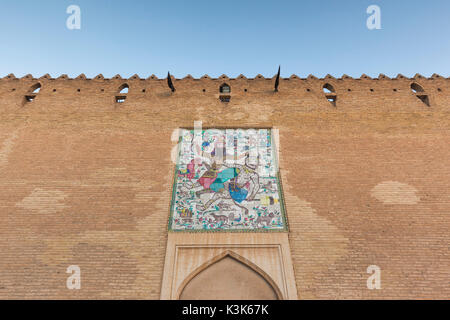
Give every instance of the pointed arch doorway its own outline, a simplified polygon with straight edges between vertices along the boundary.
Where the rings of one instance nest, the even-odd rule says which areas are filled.
[[[288,233],[283,232],[271,233],[254,233],[190,232],[169,232],[160,297],[164,300],[189,299],[271,299],[290,300],[298,298],[289,244]]]
[[[246,259],[231,251],[227,251],[207,262],[198,268],[186,278],[182,285],[178,298],[181,300],[278,300],[282,296],[280,291],[272,279],[263,271]]]

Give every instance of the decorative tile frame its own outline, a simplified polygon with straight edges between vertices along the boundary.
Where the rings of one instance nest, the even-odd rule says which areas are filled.
[[[275,146],[272,128],[209,128],[198,130],[190,128],[181,128],[177,148],[177,156],[173,181],[168,230],[175,232],[287,232],[288,228],[282,185],[279,171],[276,144]],[[226,157],[217,167],[215,163],[215,156],[217,148],[217,141],[210,153],[213,157],[205,158],[208,153],[202,148],[206,145],[210,147],[205,138],[210,132],[222,134],[222,154]],[[194,143],[195,138],[201,138],[200,158],[192,156],[189,163],[181,157],[186,155],[186,149],[183,145],[184,135],[190,135],[192,140],[189,148],[197,148]],[[254,132],[257,132],[256,151],[257,156],[255,161],[255,144],[243,145],[238,140],[240,133],[249,134],[243,140],[254,138]],[[233,154],[232,165],[228,164],[227,151],[231,144],[227,142],[230,132],[233,139]],[[270,151],[269,159],[263,161],[264,169],[260,164],[260,146],[264,152]],[[260,137],[266,133],[267,144],[262,147]],[[262,179],[259,174],[262,170],[270,172]],[[243,146],[240,155],[236,145]],[[259,202],[254,206],[249,204],[250,201]],[[266,186],[271,186],[271,192],[267,192]],[[267,181],[266,185],[262,185],[262,180]],[[254,197],[249,200],[249,194]]]

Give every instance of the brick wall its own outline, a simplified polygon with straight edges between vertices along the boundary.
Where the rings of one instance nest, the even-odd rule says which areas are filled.
[[[290,229],[289,236],[299,297],[305,299],[365,298],[449,298],[450,260],[449,252],[450,208],[450,80],[441,77],[389,78],[290,78],[281,80],[278,94],[273,92],[274,79],[257,78],[181,79],[173,80],[177,91],[171,94],[165,80],[130,78],[59,79],[25,77],[18,80],[12,76],[0,79],[0,289],[0,298],[118,298],[159,299],[166,243],[173,165],[170,159],[172,131],[181,126],[192,127],[195,120],[202,120],[205,127],[273,127],[280,130],[280,166]],[[81,266],[82,290],[66,289],[66,268],[73,264]],[[382,273],[382,290],[366,289],[367,270],[368,265],[379,265]],[[420,84],[429,98],[430,106],[425,105],[410,89],[412,82]],[[327,100],[322,90],[324,83],[333,85],[337,99],[336,108]],[[231,102],[219,102],[219,86],[225,82],[231,86]],[[124,103],[115,103],[115,94],[124,82],[131,87]],[[30,87],[41,82],[41,89],[33,102],[25,103],[24,98]]]

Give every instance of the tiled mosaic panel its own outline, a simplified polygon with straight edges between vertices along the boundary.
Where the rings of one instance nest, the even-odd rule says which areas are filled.
[[[286,226],[278,173],[275,149],[270,129],[219,129],[195,130],[181,129],[180,135],[177,164],[174,181],[169,229],[177,231],[246,230],[250,231],[273,230],[285,230]]]

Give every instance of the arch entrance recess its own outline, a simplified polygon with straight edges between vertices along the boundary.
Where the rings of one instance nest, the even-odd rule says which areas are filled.
[[[253,299],[272,299],[289,300],[298,298],[287,232],[258,233],[242,232],[229,233],[221,232],[168,232],[164,272],[161,287],[161,299],[165,300],[190,299],[234,299],[238,300]]]
[[[182,300],[280,300],[282,296],[280,291],[272,279],[263,271],[246,259],[231,251],[227,251],[207,262],[192,272],[183,282],[178,298]]]

